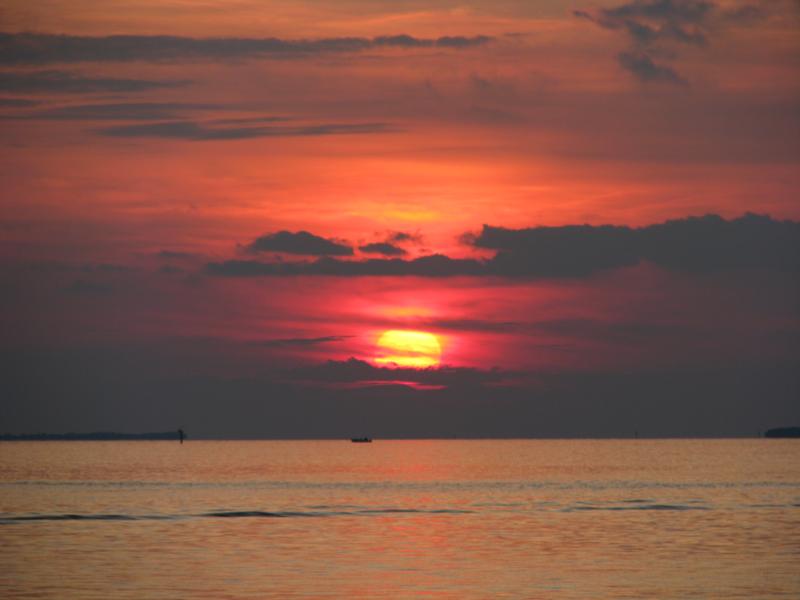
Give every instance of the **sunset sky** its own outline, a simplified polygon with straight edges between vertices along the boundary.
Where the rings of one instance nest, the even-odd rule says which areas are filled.
[[[796,1],[621,0],[617,1],[215,0],[3,1],[0,15],[0,432],[159,431],[182,427],[196,437],[503,436],[753,435],[769,427],[800,424],[800,8]]]

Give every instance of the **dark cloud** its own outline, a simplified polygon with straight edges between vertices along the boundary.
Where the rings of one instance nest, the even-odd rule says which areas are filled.
[[[347,335],[333,335],[329,336],[306,338],[289,338],[264,340],[253,342],[253,345],[272,348],[289,347],[302,347],[313,346],[335,342],[345,341],[354,337]]]
[[[159,81],[136,79],[125,79],[109,77],[90,77],[63,71],[50,70],[31,72],[0,72],[0,91],[10,92],[39,93],[91,93],[102,92],[117,93],[136,92],[187,85],[189,81]]]
[[[800,222],[774,220],[767,216],[747,214],[737,219],[726,220],[716,215],[686,218],[640,228],[624,226],[593,226],[587,225],[510,229],[485,225],[480,233],[464,236],[466,241],[477,248],[496,251],[495,256],[487,260],[457,259],[441,255],[430,255],[411,260],[390,259],[342,260],[325,257],[312,262],[267,262],[236,260],[206,264],[205,270],[209,275],[235,277],[297,275],[360,276],[410,276],[433,277],[469,276],[533,277],[555,278],[588,276],[598,271],[633,266],[645,260],[664,268],[692,272],[703,272],[754,268],[793,271],[800,269]]]
[[[188,111],[207,110],[221,108],[217,105],[186,103],[160,103],[142,102],[140,103],[114,103],[70,105],[9,116],[4,118],[48,120],[163,120],[180,118],[182,114]]]
[[[412,260],[390,259],[343,260],[325,257],[312,262],[270,263],[256,261],[232,260],[216,263],[208,263],[204,269],[208,275],[232,277],[314,275],[347,277],[352,276],[418,276],[425,277],[476,276],[487,274],[484,264],[476,260],[468,259],[455,259],[442,255],[429,255]]]
[[[686,85],[686,81],[675,69],[655,62],[654,57],[671,53],[671,47],[683,45],[705,46],[711,34],[726,25],[744,25],[763,17],[766,13],[760,6],[745,5],[727,9],[721,8],[717,3],[706,0],[633,0],[615,7],[572,11],[576,17],[586,19],[606,29],[623,32],[631,47],[618,55],[620,65],[642,82]]]
[[[348,53],[380,48],[396,48],[400,49],[433,48],[462,49],[484,45],[493,39],[486,36],[448,36],[436,38],[418,38],[407,35],[385,36],[370,38],[351,37],[308,40],[289,40],[274,38],[194,38],[175,36],[120,35],[96,37],[31,33],[0,33],[0,65],[90,62],[212,60],[224,60],[269,57],[275,58],[298,57],[331,53]]]
[[[499,251],[489,262],[488,269],[496,275],[561,276],[582,276],[599,270],[630,266],[644,259],[662,267],[688,271],[708,271],[725,269],[762,268],[793,270],[800,268],[800,223],[774,220],[767,216],[747,214],[737,219],[726,220],[716,215],[675,220],[636,229],[622,226],[588,226],[544,227],[516,230],[486,226],[473,242],[476,247]]]
[[[203,123],[185,120],[140,124],[108,127],[95,130],[99,134],[110,137],[133,138],[165,138],[192,141],[232,140],[265,137],[296,137],[359,134],[370,134],[396,131],[386,123],[321,124],[298,126],[275,126],[231,127],[209,126]]]
[[[645,82],[664,82],[682,85],[687,85],[687,81],[680,76],[675,70],[669,67],[657,64],[646,54],[637,54],[629,52],[621,52],[618,57],[619,64],[626,70],[630,72],[638,79]]]
[[[387,242],[378,242],[374,243],[371,243],[359,246],[359,250],[364,253],[379,254],[386,256],[401,256],[407,254],[406,250],[400,247]]]
[[[342,361],[286,372],[269,371],[259,356],[257,374],[215,373],[212,366],[227,362],[240,367],[242,360],[230,361],[232,346],[192,341],[179,349],[166,342],[62,346],[45,349],[0,349],[0,396],[4,430],[10,433],[76,431],[150,431],[182,427],[194,438],[250,437],[254,438],[333,437],[344,439],[363,433],[376,437],[507,437],[632,436],[635,429],[643,436],[703,436],[750,435],[778,424],[799,422],[797,362],[748,365],[614,372],[538,372],[528,386],[501,385],[508,373],[468,369],[433,372],[406,370],[382,370],[361,361]],[[428,382],[428,388],[392,384],[405,379]],[[347,382],[384,382],[381,386],[347,386]]]
[[[405,382],[430,386],[451,387],[455,386],[464,387],[481,386],[489,384],[498,384],[513,374],[503,372],[497,369],[485,370],[462,367],[450,367],[446,366],[423,369],[396,367],[391,368],[375,366],[365,361],[353,358],[343,361],[329,361],[325,363],[292,369],[288,374],[289,379],[304,382],[339,384],[345,383],[390,383]]]
[[[349,246],[312,234],[306,231],[291,232],[287,231],[280,231],[275,233],[263,235],[246,246],[246,250],[251,253],[266,252],[275,252],[300,255],[315,256],[349,256],[353,254],[353,249]]]
[[[197,257],[197,255],[193,253],[180,251],[164,250],[160,250],[156,255],[158,258],[168,260],[189,260]]]
[[[422,243],[422,235],[417,232],[415,233],[399,231],[393,231],[388,234],[386,240],[387,243],[398,244],[409,243],[418,244]]]

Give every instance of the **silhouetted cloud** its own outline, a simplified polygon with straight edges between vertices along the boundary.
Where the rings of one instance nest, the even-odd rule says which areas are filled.
[[[709,0],[632,0],[615,7],[572,11],[576,17],[586,19],[606,29],[623,32],[630,44],[630,48],[618,55],[619,65],[643,82],[659,82],[682,85],[688,84],[673,68],[655,62],[654,57],[672,53],[662,51],[670,46],[681,45],[705,46],[708,42],[710,34],[725,25],[741,25],[752,22],[764,16],[766,12],[760,6],[746,5],[726,9]]]
[[[487,274],[484,263],[471,259],[455,259],[442,255],[429,255],[412,260],[390,259],[343,260],[326,257],[312,262],[300,262],[272,263],[242,260],[233,260],[206,264],[205,271],[208,275],[234,277],[301,275],[356,276],[419,276],[426,277],[475,276]]]
[[[637,54],[629,52],[621,52],[618,57],[618,61],[622,67],[636,76],[639,80],[647,82],[657,82],[659,81],[683,85],[687,84],[686,80],[679,76],[675,70],[669,67],[657,64],[646,54]]]
[[[224,60],[269,57],[273,58],[311,56],[332,53],[349,53],[381,48],[415,49],[423,48],[463,49],[484,45],[493,39],[487,36],[447,36],[436,38],[419,38],[408,35],[382,36],[373,38],[353,37],[329,38],[310,40],[291,40],[275,38],[194,38],[164,35],[117,35],[98,37],[36,33],[0,33],[0,65],[90,62],[213,60]]]
[[[588,226],[544,227],[516,230],[486,226],[473,242],[476,247],[497,250],[497,255],[488,262],[489,271],[499,275],[570,276],[587,275],[598,270],[630,266],[644,259],[663,267],[691,271],[707,271],[723,269],[752,268],[797,269],[800,265],[800,223],[774,220],[767,216],[747,214],[737,219],[726,220],[716,215],[680,219],[636,229],[623,226]]]
[[[178,120],[143,124],[123,125],[96,129],[95,132],[105,136],[127,138],[165,138],[192,141],[205,141],[247,139],[263,137],[306,137],[317,136],[385,133],[396,131],[386,123],[338,123],[289,126],[222,127],[189,120]]]
[[[304,347],[345,341],[354,337],[347,335],[333,335],[308,338],[289,338],[264,340],[253,342],[253,345],[264,347],[276,348],[285,347]]]
[[[681,219],[639,228],[607,225],[601,226],[582,225],[512,229],[485,225],[480,233],[465,236],[464,240],[478,248],[497,251],[489,260],[457,259],[438,254],[425,256],[411,260],[391,259],[343,260],[325,257],[312,262],[264,262],[248,260],[232,260],[207,264],[204,271],[209,275],[235,277],[298,275],[361,276],[411,276],[434,277],[472,276],[533,277],[555,278],[588,276],[598,271],[633,266],[644,260],[668,269],[698,272],[734,269],[759,268],[794,271],[800,268],[800,222],[778,221],[766,216],[748,214],[728,221],[717,215]],[[285,251],[270,247],[263,250]]]
[[[364,253],[379,254],[386,256],[401,256],[407,254],[406,250],[400,247],[387,242],[378,242],[374,243],[371,243],[359,246],[359,250]]]
[[[396,244],[411,243],[418,244],[422,242],[422,235],[416,231],[416,233],[400,231],[393,231],[388,234],[386,240],[387,243]]]
[[[10,92],[39,93],[85,93],[106,92],[119,93],[143,91],[187,85],[189,81],[158,81],[138,79],[126,79],[110,77],[92,77],[64,71],[49,70],[30,72],[0,72],[0,91]]]
[[[384,384],[388,383],[397,384],[409,383],[440,387],[472,387],[499,383],[514,374],[495,369],[483,370],[473,368],[444,366],[421,369],[397,367],[377,367],[365,361],[351,357],[344,361],[331,360],[321,364],[295,368],[287,373],[288,379],[298,381],[331,384],[346,384],[365,383]]]
[[[287,231],[279,231],[279,232],[263,235],[246,246],[246,250],[251,253],[266,252],[276,252],[312,256],[348,256],[353,254],[353,249],[349,246],[312,234],[306,231],[291,232]]]

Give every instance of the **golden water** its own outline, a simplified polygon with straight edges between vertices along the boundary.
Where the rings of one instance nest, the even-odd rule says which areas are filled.
[[[253,442],[0,442],[0,598],[414,598],[703,598],[800,598],[800,440],[750,440],[377,441],[367,445],[344,441]]]

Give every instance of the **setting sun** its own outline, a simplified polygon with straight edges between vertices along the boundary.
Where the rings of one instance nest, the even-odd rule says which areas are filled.
[[[381,365],[389,365],[393,364],[401,367],[422,368],[436,366],[440,363],[441,355],[441,343],[437,336],[429,332],[402,330],[388,330],[381,335],[377,342],[378,353],[374,362]]]

